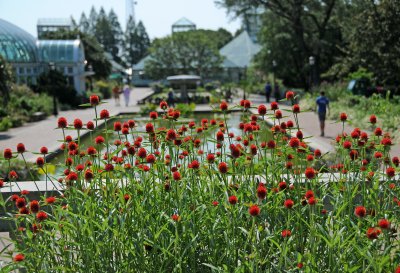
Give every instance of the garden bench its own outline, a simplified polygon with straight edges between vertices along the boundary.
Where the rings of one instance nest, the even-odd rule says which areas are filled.
[[[32,114],[30,118],[31,121],[40,121],[46,118],[46,113],[42,112],[36,112]]]

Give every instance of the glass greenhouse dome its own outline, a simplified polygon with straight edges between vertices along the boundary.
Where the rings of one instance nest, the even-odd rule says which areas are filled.
[[[0,54],[8,61],[12,63],[35,63],[39,60],[37,58],[36,45],[36,41],[34,37],[27,32],[16,26],[0,18]]]

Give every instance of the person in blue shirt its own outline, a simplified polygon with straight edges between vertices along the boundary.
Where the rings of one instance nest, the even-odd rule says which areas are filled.
[[[270,103],[268,102],[270,102],[270,98],[272,91],[272,87],[269,81],[268,81],[265,87],[266,102]]]
[[[317,111],[320,123],[321,135],[322,136],[324,136],[325,122],[327,110],[329,111],[329,102],[328,98],[325,97],[325,93],[326,92],[322,91],[320,92],[320,96],[316,99]]]

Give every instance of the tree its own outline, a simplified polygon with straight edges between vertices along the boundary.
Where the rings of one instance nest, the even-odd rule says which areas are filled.
[[[97,21],[95,26],[94,35],[100,44],[103,45],[104,50],[109,53],[117,55],[118,51],[118,48],[114,48],[115,43],[114,36],[112,32],[112,28],[110,23],[103,8],[101,8],[97,18]]]
[[[115,13],[113,9],[111,9],[109,13],[107,18],[111,28],[112,38],[112,42],[110,46],[110,52],[115,60],[119,62],[121,61],[120,54],[121,56],[122,46],[123,34],[120,23],[119,22],[117,14]]]
[[[88,20],[84,12],[82,12],[79,22],[79,30],[84,33],[89,33],[89,31],[90,25]]]
[[[145,28],[142,22],[140,20],[137,27],[132,17],[129,17],[127,24],[125,35],[125,42],[124,40],[125,48],[124,46],[125,52],[125,60],[127,64],[131,67],[139,61],[145,56],[147,55],[150,44],[150,40]]]
[[[145,72],[151,77],[160,79],[172,74],[187,74],[194,73],[204,77],[206,77],[219,70],[223,59],[220,55],[216,42],[211,40],[208,36],[205,31],[193,30],[191,31],[181,32],[177,32],[167,37],[155,40],[150,48],[151,58],[145,63]]]
[[[0,93],[3,101],[2,102],[3,107],[5,108],[10,98],[10,83],[11,85],[13,79],[12,70],[11,66],[6,62],[4,58],[0,55]]]
[[[89,16],[88,23],[89,21],[89,26],[88,33],[94,36],[96,27],[98,16],[97,12],[94,6],[92,6]]]
[[[111,71],[111,64],[105,56],[102,46],[98,43],[97,39],[90,35],[79,31],[79,30],[68,31],[64,30],[60,30],[55,32],[49,32],[45,33],[45,39],[62,39],[66,40],[70,39],[75,39],[79,36],[83,44],[85,56],[88,64],[92,65],[93,69],[95,73],[94,77],[98,79],[106,78],[110,75]]]
[[[346,24],[348,31],[347,38],[350,44],[346,48],[346,53],[336,68],[336,72],[341,76],[350,72],[356,71],[361,67],[365,68],[375,76],[375,80],[380,84],[391,86],[398,86],[400,83],[400,30],[398,26],[400,25],[400,1],[383,0],[381,1],[365,1],[354,4],[349,7],[348,12],[352,14],[352,20]]]
[[[314,67],[316,80],[318,83],[321,71],[325,71],[333,64],[335,55],[331,51],[339,52],[336,47],[340,47],[343,41],[340,32],[339,23],[341,18],[336,5],[343,0],[311,0],[307,1],[295,0],[222,0],[216,2],[228,9],[228,11],[240,16],[244,16],[251,10],[258,7],[264,8],[264,19],[265,25],[273,28],[276,31],[263,36],[266,37],[273,37],[281,35],[287,35],[287,41],[290,41],[290,45],[285,46],[285,51],[275,45],[268,45],[272,48],[266,48],[266,40],[262,38],[261,42],[264,47],[264,54],[261,56],[267,59],[258,61],[268,63],[272,63],[272,61],[265,52],[272,52],[273,56],[278,56],[283,59],[281,64],[292,63],[296,65],[287,69],[291,70],[288,75],[280,75],[287,79],[288,83],[308,88],[309,82],[310,68],[308,64],[308,60],[311,55],[315,58],[315,63]],[[297,75],[295,82],[289,78],[293,73]],[[268,28],[264,27],[263,32],[268,32]],[[280,26],[272,26],[273,22]]]

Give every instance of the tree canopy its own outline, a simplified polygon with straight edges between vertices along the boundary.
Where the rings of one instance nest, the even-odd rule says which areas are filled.
[[[10,86],[13,79],[12,69],[10,65],[6,62],[4,58],[0,55],[0,93],[2,98],[2,102],[1,102],[4,108],[6,106],[9,100],[10,96]]]
[[[155,39],[150,49],[151,58],[145,63],[145,72],[151,77],[157,79],[165,78],[167,76],[177,74],[189,74],[193,73],[205,77],[216,71],[220,68],[223,59],[219,53],[218,46],[218,42],[210,38],[209,33],[211,31],[197,30],[192,30],[190,31],[173,33],[172,35],[159,39]]]

